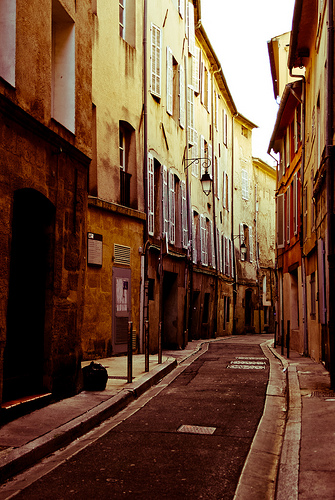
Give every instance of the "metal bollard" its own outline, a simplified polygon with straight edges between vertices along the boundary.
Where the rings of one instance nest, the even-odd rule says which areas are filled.
[[[147,320],[146,319],[144,323],[145,333],[145,339],[144,337],[145,345],[145,372],[149,372],[149,321]]]
[[[130,383],[132,382],[132,333],[132,323],[130,320],[128,323],[128,340],[127,359],[127,382]]]

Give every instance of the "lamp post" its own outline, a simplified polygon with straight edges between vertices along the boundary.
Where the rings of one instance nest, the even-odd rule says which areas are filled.
[[[208,157],[202,158],[198,157],[200,158],[194,158],[188,159],[190,158],[184,158],[184,170],[188,169],[191,165],[196,164],[201,165],[205,170],[200,180],[202,185],[202,189],[205,195],[207,196],[211,193],[212,179],[208,171],[211,165],[211,159],[207,158]]]

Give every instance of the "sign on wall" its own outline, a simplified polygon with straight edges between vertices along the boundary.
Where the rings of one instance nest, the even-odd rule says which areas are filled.
[[[88,232],[87,237],[87,261],[88,265],[98,266],[102,266],[103,248],[102,235]]]

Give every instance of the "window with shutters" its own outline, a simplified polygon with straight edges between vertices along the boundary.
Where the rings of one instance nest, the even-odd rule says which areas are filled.
[[[75,23],[61,4],[57,0],[53,0],[52,5],[52,102],[52,118],[74,133],[75,131]]]
[[[120,177],[120,196],[119,203],[124,206],[131,207],[136,209],[138,205],[136,186],[136,182],[133,182],[132,179],[136,179],[137,172],[136,171],[136,149],[134,129],[130,124],[120,119],[119,124],[119,155]]]
[[[198,149],[198,134],[196,130],[194,130],[194,140],[193,144],[191,148],[189,148],[189,158],[195,159],[199,158]],[[199,177],[199,161],[194,161],[192,164],[192,173],[195,177]]]
[[[185,127],[185,75],[183,66],[179,65],[179,94],[178,92],[179,99],[179,123],[180,127],[184,129]]]
[[[298,176],[297,172],[296,172],[293,178],[292,186],[293,192],[293,230],[295,235],[297,235],[298,231],[298,216],[299,212],[298,199]]]
[[[193,263],[197,264],[201,257],[200,233],[200,217],[198,213],[197,212],[193,212],[192,225],[192,243],[193,259]]]
[[[225,110],[222,110],[222,130],[223,138],[222,136],[223,143],[227,148],[228,142],[228,118],[227,114]]]
[[[154,235],[154,159],[152,155],[148,152],[148,231],[149,235]]]
[[[218,267],[218,270],[221,274],[222,272],[222,246],[221,248],[222,242],[221,235],[219,229],[217,229],[216,232],[216,255]]]
[[[188,140],[189,144],[193,145],[194,143],[194,92],[192,87],[188,85],[188,100],[187,104],[188,108],[187,107],[188,114],[187,112],[188,124]]]
[[[199,94],[200,88],[200,49],[197,47],[195,47],[195,54],[192,58],[192,64],[190,65],[191,75],[190,80],[192,84],[193,89],[196,94]]]
[[[0,0],[0,27],[1,39],[0,62],[0,76],[10,84],[15,87],[15,72],[16,50],[16,1],[10,0]]]
[[[278,248],[284,248],[285,244],[284,227],[285,218],[284,217],[284,194],[281,194],[277,196],[277,244]]]
[[[187,1],[187,18],[188,34],[187,32],[188,38],[188,46],[189,52],[191,55],[195,55],[195,34],[194,13],[194,7],[193,2],[191,2]]]
[[[206,225],[207,239],[208,251],[207,249],[208,257],[208,265],[212,266],[213,268],[217,267],[215,265],[215,248],[214,239],[213,224],[212,220],[206,218]]]
[[[168,48],[167,46],[166,61],[166,110],[168,114],[172,115],[173,113],[173,56],[172,51],[169,46]]]
[[[166,235],[169,239],[169,198],[168,175],[168,171],[166,166],[162,165],[161,169],[162,171],[162,233],[163,239]]]
[[[241,170],[242,182],[242,199],[247,200],[249,199],[248,193],[249,195],[248,186],[248,172],[244,169]]]
[[[176,225],[175,217],[175,213],[176,198],[175,196],[176,192],[175,185],[175,176],[171,169],[168,173],[168,179],[169,201],[168,205],[169,225],[169,241],[171,244],[175,244],[175,223]]]
[[[229,276],[231,275],[231,256],[232,254],[230,240],[227,236],[226,241],[226,249],[225,253],[226,259],[226,275]]]
[[[286,194],[286,234],[287,244],[291,243],[290,242],[290,232],[291,212],[291,185],[289,185]]]
[[[206,266],[208,266],[208,234],[206,222],[206,218],[205,216],[201,214],[200,217],[200,237],[201,259],[201,263]]]
[[[160,28],[153,24],[151,24],[151,93],[155,96],[159,98],[161,97],[161,32]]]
[[[188,212],[187,207],[187,198],[186,183],[185,181],[181,181],[180,185],[181,199],[181,221],[182,241],[182,245],[184,249],[187,249],[189,245],[188,226],[188,221],[187,216]]]
[[[135,0],[119,0],[119,34],[122,39],[129,44],[135,48]]]
[[[181,18],[184,19],[185,15],[185,0],[178,0],[178,11]]]

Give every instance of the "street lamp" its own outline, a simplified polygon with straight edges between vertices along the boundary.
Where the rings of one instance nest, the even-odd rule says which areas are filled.
[[[243,241],[240,246],[240,253],[242,262],[244,259],[245,261],[245,259],[247,252],[247,248],[244,242],[245,241]],[[240,237],[240,235],[236,235],[233,238],[233,242],[236,238]]]
[[[207,196],[210,194],[211,190],[212,180],[209,173],[208,174],[208,169],[211,165],[211,161],[209,158],[205,157],[206,158],[198,158],[184,159],[184,170],[188,169],[192,164],[201,164],[202,168],[206,169],[205,170],[205,171],[201,178],[202,189],[205,195]]]

